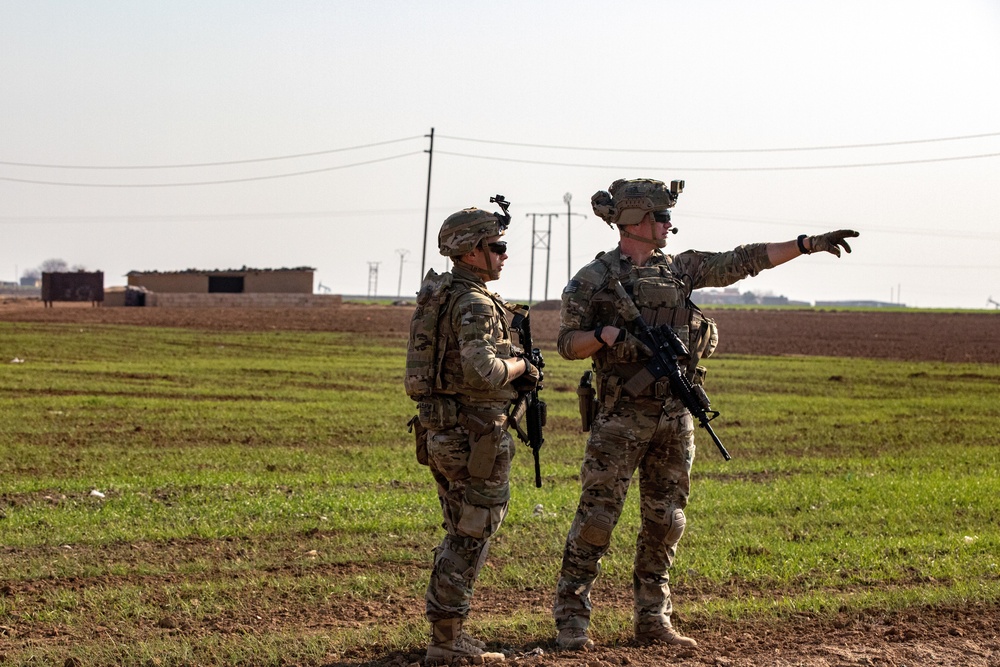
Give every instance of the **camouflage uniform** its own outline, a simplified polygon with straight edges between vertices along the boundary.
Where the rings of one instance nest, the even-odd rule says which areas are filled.
[[[690,473],[695,453],[693,418],[680,402],[671,396],[667,381],[654,381],[633,398],[622,392],[623,385],[645,367],[645,362],[631,360],[620,346],[603,347],[593,355],[599,409],[590,432],[581,472],[582,494],[565,546],[553,615],[560,630],[589,627],[591,608],[590,593],[621,512],[633,474],[639,469],[641,526],[637,541],[633,579],[635,626],[637,632],[670,625],[671,608],[668,573],[685,525],[684,511],[690,491]],[[636,266],[618,249],[601,255],[578,272],[563,291],[559,341],[559,354],[570,360],[568,347],[572,332],[611,325],[633,332],[616,309],[607,285],[611,277],[618,277],[650,325],[670,324],[692,352],[691,358],[684,361],[694,382],[700,382],[705,372],[696,362],[711,352],[717,339],[714,326],[689,299],[692,289],[730,285],[770,267],[765,244],[751,244],[723,253],[688,251],[671,257],[656,250],[644,266]]]
[[[447,534],[437,549],[426,597],[426,615],[432,623],[446,619],[465,618],[469,612],[474,583],[485,560],[490,537],[497,531],[507,512],[510,494],[509,475],[515,445],[507,431],[506,411],[517,393],[511,386],[507,368],[500,360],[512,357],[511,337],[504,304],[474,273],[456,265],[454,269],[448,312],[441,320],[441,338],[446,341],[440,376],[442,385],[433,395],[418,403],[420,421],[427,430],[427,461],[436,482]],[[491,440],[496,453],[492,466],[482,477],[474,477],[469,470],[471,440],[478,436]]]

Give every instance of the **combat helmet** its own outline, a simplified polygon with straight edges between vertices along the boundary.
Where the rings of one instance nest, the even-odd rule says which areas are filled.
[[[676,203],[678,195],[683,189],[684,181],[673,181],[669,188],[661,181],[649,179],[620,179],[613,182],[608,191],[599,191],[591,197],[593,212],[609,225],[627,226],[637,224],[641,221],[647,212],[664,210],[673,207]]]
[[[444,256],[454,258],[472,251],[487,239],[503,235],[510,223],[511,216],[507,211],[507,203],[500,194],[490,200],[501,204],[504,213],[495,213],[472,207],[461,210],[447,217],[441,227],[438,237],[439,253]]]

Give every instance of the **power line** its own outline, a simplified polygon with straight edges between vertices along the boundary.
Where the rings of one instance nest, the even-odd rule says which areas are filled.
[[[180,222],[189,221],[200,222],[208,220],[229,221],[294,219],[308,219],[351,216],[362,216],[411,215],[416,213],[418,209],[372,209],[368,210],[276,212],[250,213],[226,213],[134,215],[125,215],[51,216],[0,216],[0,223],[82,223],[105,222],[109,223],[124,222],[164,222],[175,221]]]
[[[326,172],[393,160],[414,155],[422,154],[422,150],[402,154],[344,165],[280,174],[232,179],[205,181],[162,183],[136,184],[110,183],[76,183],[13,178],[0,176],[0,180],[5,181],[31,184],[74,187],[119,188],[151,188],[196,186],[229,184],[285,178]]]
[[[196,213],[192,214],[80,215],[64,215],[0,216],[0,223],[81,223],[104,222],[110,223],[123,222],[141,222],[192,221],[199,222],[207,220],[230,221],[253,220],[302,219],[368,216],[409,216],[424,212],[424,208],[397,208],[395,209],[372,209],[266,212],[242,213]],[[460,206],[456,205],[452,206],[436,206],[429,209],[437,213],[450,213]],[[556,206],[554,202],[525,203],[524,207],[543,206]]]
[[[416,208],[371,209],[233,213],[171,214],[144,215],[34,216],[0,216],[0,224],[10,224],[119,223],[203,222],[207,221],[230,222],[281,220],[302,220],[332,218],[379,216],[414,216],[424,211]],[[853,226],[865,233],[904,234],[935,237],[943,239],[956,238],[988,240],[996,240],[1000,235],[967,230],[900,228],[872,226],[863,222],[851,221],[767,218],[767,217],[678,210],[676,214],[676,222],[686,218],[727,221],[804,229],[808,227],[820,227],[829,228]],[[455,207],[442,206],[431,208],[437,213],[451,212]],[[527,203],[524,207],[546,206],[550,203]],[[549,213],[539,213],[535,215],[549,215]]]
[[[603,165],[530,160],[458,153],[438,150],[438,154],[460,157],[516,163],[550,166],[623,170],[706,172],[746,172],[814,170],[856,168],[906,165],[1000,157],[1000,153],[994,153],[938,158],[845,164],[765,167],[685,167],[671,166],[667,167]]]
[[[199,167],[236,165],[303,158],[387,145],[422,138],[419,136],[415,136],[378,142],[362,145],[305,153],[240,160],[179,164],[151,165],[135,165],[113,166],[50,164],[6,161],[0,161],[0,165],[36,168],[95,170],[146,170],[188,168]]]
[[[993,240],[1000,238],[1000,234],[988,234],[958,230],[873,227],[863,223],[849,222],[812,221],[804,220],[793,221],[736,215],[731,216],[718,214],[690,212],[677,212],[676,218],[678,222],[686,217],[691,218],[720,220],[773,225],[777,226],[801,228],[805,226],[814,226],[833,227],[854,225],[854,228],[867,232],[894,234],[904,234],[922,236],[933,236],[937,238],[959,238]]]
[[[801,147],[760,148],[754,149],[631,149],[535,144],[439,135],[440,138],[470,142],[512,146],[563,150],[602,152],[645,153],[680,153],[699,154],[786,152],[851,149],[907,145],[964,140],[1000,136],[1000,132],[951,137],[887,142]]]

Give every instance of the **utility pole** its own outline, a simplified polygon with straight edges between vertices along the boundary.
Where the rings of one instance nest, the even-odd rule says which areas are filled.
[[[400,258],[399,280],[398,285],[397,298],[401,298],[401,289],[403,270],[403,265],[405,261],[405,257],[411,252],[407,249],[397,249],[396,251]]]
[[[550,269],[551,245],[550,241],[546,249],[546,272],[544,300],[548,300],[549,281]],[[548,225],[548,238],[551,240],[552,222],[552,218],[560,216],[556,213],[545,214],[549,217]]]
[[[549,214],[537,213],[529,213],[525,215],[532,217],[532,244],[530,260],[529,279],[529,304],[533,304],[533,290],[534,268],[535,248],[542,248],[549,249],[550,232],[536,232],[536,217]]]
[[[529,302],[532,302],[533,292],[534,252],[536,248],[546,248],[546,264],[545,295],[544,300],[547,300],[549,281],[549,272],[551,252],[551,244],[552,218],[560,216],[556,213],[528,213],[532,218],[532,235],[531,276],[529,282]],[[548,216],[549,220],[548,224],[548,228],[546,232],[535,232],[535,222],[536,216]]]
[[[564,196],[563,199],[567,206],[567,283],[572,277],[572,264],[571,241],[571,224],[572,218],[571,205],[572,195],[568,191]],[[575,214],[585,218],[588,216],[581,214]]]
[[[424,135],[430,139],[430,143],[429,150],[425,151],[429,156],[428,167],[427,188],[425,204],[425,218],[423,239],[421,268],[420,279],[422,280],[425,273],[426,250],[428,230],[429,210],[429,200],[431,185],[431,175],[433,152],[434,128],[432,127],[429,135]]]
[[[368,262],[369,266],[368,295],[368,299],[377,296],[378,268],[380,262],[372,262]]]

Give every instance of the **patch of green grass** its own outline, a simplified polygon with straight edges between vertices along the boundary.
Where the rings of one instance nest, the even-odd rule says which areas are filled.
[[[227,333],[127,327],[0,323],[0,357],[26,359],[0,368],[0,589],[0,624],[15,633],[4,664],[24,665],[86,655],[88,665],[154,664],[325,664],[354,652],[419,650],[427,630],[419,612],[433,549],[442,537],[438,503],[428,471],[416,463],[405,425],[414,410],[402,387],[403,341],[329,333]],[[723,356],[709,361],[708,391],[722,415],[712,424],[735,458],[725,463],[700,428],[688,524],[671,578],[678,610],[705,623],[853,611],[1000,601],[1000,520],[995,500],[999,493],[1000,366],[832,359]],[[576,384],[587,363],[565,361],[547,350],[546,389],[549,417],[542,456],[543,489],[534,489],[530,449],[517,447],[510,513],[493,546],[478,586],[494,595],[509,593],[542,601],[539,607],[501,616],[477,615],[475,625],[495,640],[527,646],[552,634],[549,605],[579,491],[577,479],[585,441],[578,424]],[[299,618],[264,627],[241,621],[239,634],[219,634],[209,629],[250,609],[264,619],[293,607],[332,613],[342,604],[383,603],[388,590],[412,612],[351,627],[312,628]],[[599,586],[629,596],[639,506],[633,489],[606,559]],[[594,636],[606,643],[626,641],[630,631],[629,609],[595,597]],[[192,628],[164,631],[155,625],[164,614],[174,614]],[[48,639],[55,627],[79,644],[71,650]]]

